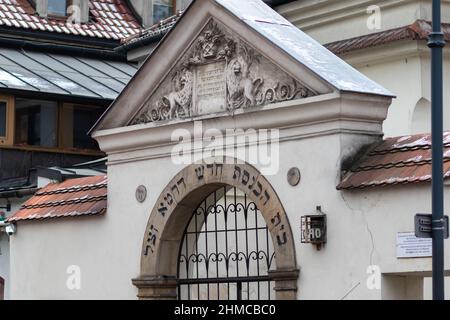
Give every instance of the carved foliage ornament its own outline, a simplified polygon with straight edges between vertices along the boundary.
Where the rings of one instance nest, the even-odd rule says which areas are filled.
[[[232,112],[238,109],[245,109],[285,101],[309,97],[317,94],[288,75],[254,50],[248,45],[233,35],[221,25],[211,20],[185,56],[164,81],[153,96],[149,99],[136,117],[132,120],[131,124],[136,124],[161,121],[179,118],[188,118],[198,115],[222,112]]]

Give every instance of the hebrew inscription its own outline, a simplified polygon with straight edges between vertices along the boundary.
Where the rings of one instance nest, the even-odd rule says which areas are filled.
[[[200,186],[210,183],[222,183],[237,187],[253,199],[262,212],[267,211],[269,215],[267,223],[272,231],[271,232],[277,246],[282,247],[288,244],[290,238],[288,236],[288,223],[281,207],[274,205],[278,200],[277,196],[262,175],[252,168],[244,164],[236,164],[234,165],[214,162],[208,163],[195,164],[187,168],[185,174],[173,179],[163,192],[160,197],[157,203],[156,210],[158,217],[150,226],[147,231],[146,243],[143,249],[143,255],[147,256],[153,254],[155,246],[159,240],[160,230],[164,229],[164,223],[178,204],[192,192],[189,184]]]
[[[226,92],[225,61],[212,63],[196,67],[195,82],[194,98],[193,102],[196,109],[194,112],[199,115],[204,114],[226,111]]]

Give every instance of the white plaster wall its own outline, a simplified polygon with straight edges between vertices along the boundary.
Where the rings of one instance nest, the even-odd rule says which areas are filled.
[[[389,109],[388,117],[383,124],[383,130],[386,137],[423,133],[427,133],[431,131],[431,109],[426,112],[417,112],[416,107],[423,98],[431,102],[430,84],[431,78],[430,60],[429,55],[425,53],[421,54],[421,50],[427,50],[420,46],[413,54],[400,54],[394,57],[383,57],[382,51],[389,50],[389,46],[376,52],[370,49],[358,53],[348,55],[344,57],[346,61],[354,65],[354,67],[367,76],[392,92],[396,97],[393,101]],[[450,130],[450,87],[450,72],[445,72],[450,69],[450,54],[447,53],[444,60],[444,130]]]
[[[383,131],[387,137],[411,134],[411,130],[412,114],[415,106],[422,96],[422,75],[421,62],[418,56],[412,57],[400,57],[394,60],[382,61],[383,62],[368,63],[364,65],[358,65],[357,69],[373,80],[379,83],[396,95],[396,99],[394,99],[390,107],[387,119],[383,124]]]
[[[0,277],[1,277],[5,280],[5,284],[4,293],[5,293],[4,298],[8,300],[9,274],[9,238],[7,234],[3,232],[0,232]]]
[[[124,219],[118,218],[114,219],[109,215],[102,217],[82,217],[41,222],[22,223],[18,224],[18,232],[11,242],[11,279],[12,283],[11,294],[11,299],[131,299],[135,297],[134,288],[131,284],[131,277],[138,271],[138,261],[139,246],[133,246],[133,237],[130,233],[137,230],[130,230],[128,214],[124,212]],[[80,268],[81,274],[81,290],[69,290],[66,284],[70,276],[67,272],[69,266],[76,266]]]

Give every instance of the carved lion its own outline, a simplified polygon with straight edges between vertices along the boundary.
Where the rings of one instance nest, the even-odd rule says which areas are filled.
[[[248,65],[242,57],[238,57],[231,60],[228,65],[226,75],[228,93],[227,94],[228,105],[231,110],[237,109],[243,107],[252,107],[256,105],[256,93],[262,84],[262,80],[260,78],[253,80],[249,77]]]
[[[163,97],[162,101],[163,105],[168,106],[170,118],[175,118],[178,114],[181,107],[184,116],[189,116],[192,99],[193,75],[191,71],[187,69],[181,69],[175,76],[173,80],[175,89],[176,90]]]

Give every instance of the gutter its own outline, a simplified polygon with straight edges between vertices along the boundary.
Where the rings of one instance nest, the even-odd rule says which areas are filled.
[[[0,36],[0,46],[10,47],[16,49],[33,50],[74,55],[90,56],[107,60],[113,60],[126,61],[126,54],[120,52],[115,50],[110,50],[90,48],[62,44],[48,43],[40,43],[35,41],[23,40]]]
[[[34,187],[30,188],[17,190],[6,191],[0,192],[0,198],[22,198],[26,196],[33,195],[40,189],[36,187]]]
[[[288,3],[295,1],[296,0],[264,0],[264,1],[267,5],[271,6],[271,7],[280,5]]]
[[[18,39],[25,39],[33,41],[36,39],[43,41],[57,43],[62,43],[66,44],[69,43],[74,46],[81,46],[97,48],[103,48],[112,49],[120,43],[120,39],[113,39],[101,38],[71,34],[55,32],[37,30],[33,30],[21,28],[4,26],[0,26],[0,34],[3,36]]]
[[[171,28],[168,28],[160,32],[150,36],[143,36],[142,38],[138,38],[137,40],[126,43],[114,49],[115,50],[113,51],[119,55],[126,55],[127,52],[134,49],[149,45],[156,42],[157,43],[162,40],[167,33],[170,29]]]

